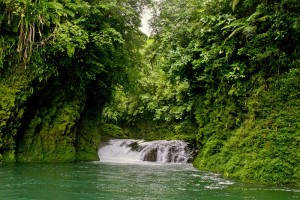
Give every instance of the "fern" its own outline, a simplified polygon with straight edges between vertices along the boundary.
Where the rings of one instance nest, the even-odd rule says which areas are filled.
[[[233,0],[232,7],[233,11],[235,11],[237,7],[240,2],[240,0]]]
[[[238,28],[233,31],[225,40],[225,42],[239,33],[243,31],[245,27],[243,26],[242,26]]]

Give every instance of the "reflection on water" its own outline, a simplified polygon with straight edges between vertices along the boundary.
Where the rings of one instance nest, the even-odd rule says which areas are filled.
[[[0,199],[82,199],[151,199],[155,200],[166,199],[210,199],[235,200],[242,199],[273,200],[300,199],[300,188],[271,187],[239,183],[229,180],[223,179],[220,175],[196,170],[191,165],[185,164],[157,164],[153,163],[133,164],[124,164],[91,162],[92,163],[59,164],[0,164]]]

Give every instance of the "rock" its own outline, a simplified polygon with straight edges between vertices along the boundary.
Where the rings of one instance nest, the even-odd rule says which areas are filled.
[[[131,150],[134,151],[139,151],[140,150],[140,146],[137,141],[133,141],[132,143],[127,146],[131,147]]]
[[[155,149],[151,149],[149,152],[145,153],[143,160],[144,161],[156,162],[157,160],[157,148],[153,148]]]

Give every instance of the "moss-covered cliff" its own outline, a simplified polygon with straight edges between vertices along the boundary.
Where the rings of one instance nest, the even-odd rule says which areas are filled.
[[[75,161],[76,151],[74,146],[76,138],[76,125],[80,118],[80,115],[84,105],[85,99],[75,94],[70,95],[62,85],[62,83],[57,83],[57,79],[51,86],[48,86],[36,94],[30,97],[27,102],[27,111],[22,122],[22,125],[16,138],[17,142],[17,161],[22,162],[73,161]]]
[[[0,139],[0,162],[65,162],[89,160],[98,160],[97,149],[100,143],[101,113],[104,106],[110,99],[114,84],[130,86],[128,78],[140,64],[139,50],[143,44],[145,37],[139,30],[140,22],[139,15],[145,2],[141,1],[86,1],[82,0],[68,1],[34,1],[22,0],[17,2],[13,1],[0,1]]]
[[[31,78],[28,74],[26,70],[22,69],[23,67],[18,68],[14,68],[6,72],[7,75],[3,79],[3,73],[0,82],[0,143],[0,161],[15,161],[15,157],[16,143],[15,139],[21,126],[21,122],[19,121],[23,118],[26,107],[26,100],[31,94],[32,96],[33,89],[31,85]],[[16,71],[16,73],[13,72]]]
[[[97,107],[88,101],[87,94],[78,92],[70,91],[70,86],[65,81],[61,81],[60,77],[54,77],[49,80],[46,85],[41,84],[33,89],[28,82],[21,82],[24,73],[14,80],[0,84],[3,97],[1,100],[1,148],[0,146],[1,161],[6,162],[68,162],[78,160],[98,160],[97,149],[100,142],[100,116],[102,108],[107,99],[98,95]],[[105,89],[98,88],[102,93]],[[28,75],[26,80],[28,81]]]

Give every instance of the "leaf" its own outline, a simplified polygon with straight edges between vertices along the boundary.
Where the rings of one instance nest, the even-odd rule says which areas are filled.
[[[268,15],[266,15],[264,16],[259,18],[255,21],[259,21],[264,22],[268,20],[268,19],[272,19],[272,16]]]
[[[243,33],[249,36],[250,35],[255,33],[257,29],[257,26],[248,26],[244,27]]]
[[[240,2],[240,0],[233,0],[232,7],[233,11],[235,11],[237,6]]]
[[[224,26],[221,30],[229,29],[232,28],[239,27],[245,25],[245,21],[243,20],[236,20],[234,21],[228,25]]]
[[[261,13],[260,11],[256,11],[256,12],[252,14],[252,15],[248,17],[246,21],[249,22],[254,22],[255,20],[255,18],[256,20],[258,16],[262,14]]]
[[[244,27],[242,27],[244,26],[240,27],[234,30],[225,40],[225,42],[237,34],[243,31]]]

